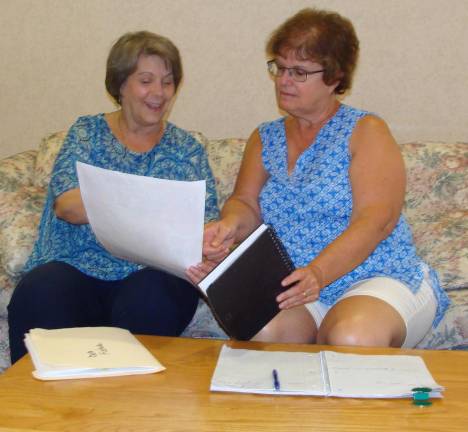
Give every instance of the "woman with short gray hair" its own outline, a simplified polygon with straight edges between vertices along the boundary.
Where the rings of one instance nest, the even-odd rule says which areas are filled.
[[[124,34],[112,47],[107,61],[106,88],[120,108],[113,112],[80,117],[70,129],[54,165],[37,241],[25,267],[25,272],[14,292],[9,305],[9,332],[12,364],[26,352],[23,340],[25,332],[37,327],[49,329],[68,327],[95,326],[112,326],[125,328],[134,333],[158,335],[177,336],[185,329],[195,312],[198,302],[198,292],[188,282],[158,270],[147,268],[113,256],[100,245],[90,228],[80,193],[76,170],[76,161],[131,174],[175,180],[206,180],[207,188],[205,211],[206,221],[216,218],[218,213],[214,179],[203,146],[186,131],[167,121],[167,116],[182,78],[182,66],[178,49],[168,38],[145,31]]]

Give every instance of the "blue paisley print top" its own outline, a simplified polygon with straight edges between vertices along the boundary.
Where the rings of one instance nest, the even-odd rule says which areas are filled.
[[[259,131],[262,143],[262,160],[269,177],[260,194],[260,204],[263,220],[274,228],[280,237],[296,266],[303,267],[315,258],[326,246],[332,242],[348,227],[352,211],[352,193],[349,175],[350,159],[349,140],[357,121],[369,113],[342,104],[335,115],[324,125],[318,134],[314,143],[300,155],[292,172],[288,175],[287,150],[287,142],[284,117],[272,122],[260,124]],[[378,276],[387,276],[403,282],[415,293],[421,285],[424,272],[428,271],[438,303],[438,308],[434,325],[440,321],[449,303],[447,295],[441,288],[435,271],[427,266],[416,254],[410,229],[402,215],[392,233],[376,247],[374,251],[363,263],[347,274],[322,289],[319,300],[328,305],[333,305],[352,284],[365,279]]]
[[[206,192],[205,221],[218,218],[218,212],[215,182],[204,149],[189,133],[168,122],[159,144],[149,151],[144,153],[133,152],[121,144],[113,135],[103,114],[80,117],[70,129],[62,147],[56,159],[39,228],[39,235],[32,252],[25,266],[25,271],[54,260],[68,263],[88,275],[103,280],[115,280],[122,279],[143,266],[112,256],[99,244],[88,224],[74,225],[56,217],[53,208],[54,200],[64,192],[79,187],[76,170],[76,162],[80,161],[99,167],[131,174],[183,181],[206,180]]]

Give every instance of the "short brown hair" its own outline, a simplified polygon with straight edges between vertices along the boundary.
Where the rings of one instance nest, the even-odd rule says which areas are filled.
[[[167,67],[171,69],[174,79],[175,87],[177,90],[183,75],[182,65],[179,52],[177,48],[168,38],[146,31],[138,31],[140,32],[127,33],[122,36],[115,42],[110,51],[107,61],[105,84],[107,90],[116,102],[120,105],[120,91],[121,87],[129,76],[136,70],[138,61],[140,55],[157,55],[165,61]]]
[[[351,87],[352,79],[357,62],[359,50],[359,41],[351,22],[337,13],[313,8],[307,8],[301,10],[278,27],[271,35],[267,43],[266,49],[269,56],[284,55],[285,51],[293,50],[298,59],[315,61],[321,64],[325,70],[323,74],[323,80],[328,86],[339,81],[334,93],[342,94]]]

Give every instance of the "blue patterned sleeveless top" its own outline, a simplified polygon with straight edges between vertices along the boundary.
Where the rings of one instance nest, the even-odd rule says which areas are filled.
[[[262,143],[262,160],[269,177],[262,190],[259,199],[263,220],[274,228],[284,244],[296,267],[303,267],[315,258],[325,247],[336,239],[349,225],[353,205],[349,171],[350,163],[349,140],[357,121],[369,113],[342,104],[335,115],[320,130],[314,143],[301,154],[292,173],[288,175],[287,142],[284,117],[272,122],[260,124],[259,131]],[[366,260],[353,270],[322,289],[319,300],[328,305],[333,305],[350,286],[365,279],[380,276],[391,277],[407,285],[412,292],[416,292],[420,287],[425,271],[429,272],[432,287],[439,302],[434,325],[440,321],[449,303],[447,295],[441,288],[435,271],[427,266],[416,254],[410,229],[402,215],[392,233],[378,245],[374,251]]]
[[[122,279],[144,266],[113,256],[99,244],[89,224],[74,225],[56,217],[53,208],[54,200],[64,192],[79,186],[76,170],[76,161],[81,161],[95,166],[131,174],[174,180],[192,181],[197,180],[206,180],[205,222],[219,217],[214,178],[212,174],[204,148],[192,135],[171,123],[167,123],[164,133],[159,143],[148,152],[140,153],[129,150],[118,141],[112,133],[103,114],[80,117],[70,129],[56,159],[51,177],[46,201],[39,228],[39,234],[31,255],[24,267],[25,273],[39,265],[52,261],[59,261],[67,263],[88,275],[103,280],[115,280]]]

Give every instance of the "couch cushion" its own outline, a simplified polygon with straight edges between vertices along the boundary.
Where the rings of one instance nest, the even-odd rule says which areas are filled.
[[[442,286],[447,290],[459,289],[468,287],[468,251],[466,237],[468,230],[468,211],[454,210],[445,212],[441,212],[436,209],[432,211],[422,208],[417,217],[418,218],[407,218],[412,227],[414,238],[418,253],[425,261],[438,271],[439,276]]]
[[[468,350],[468,289],[453,291],[449,292],[449,296],[452,302],[443,319],[435,329],[431,329],[421,342],[414,348],[421,349],[461,349]]]
[[[201,298],[199,301],[198,307],[193,318],[181,335],[182,337],[205,338],[226,339],[228,338],[226,334],[222,329],[214,317],[209,306]]]
[[[7,307],[9,303],[11,296],[16,285],[17,280],[10,278],[5,272],[0,272],[0,321],[7,318]]]
[[[5,318],[0,321],[0,373],[5,369],[10,366],[10,354],[9,345],[8,328],[8,324]]]
[[[54,163],[59,150],[62,145],[67,133],[66,131],[60,131],[47,136],[42,139],[37,155],[35,169],[33,185],[45,188],[48,186]]]
[[[448,290],[458,289],[468,287],[468,249],[464,238],[468,229],[468,144],[462,143],[417,142],[404,144],[401,146],[407,169],[407,193],[404,212],[413,230],[416,247],[420,255],[438,271],[443,287]]]
[[[45,189],[34,186],[26,186],[14,192],[2,194],[0,205],[0,261],[2,266],[8,275],[13,278],[17,278],[21,271],[27,258],[30,254],[35,240],[45,198]]]
[[[189,131],[190,134],[198,141],[202,144],[205,149],[207,148],[209,141],[207,137],[202,133],[197,131]]]
[[[440,211],[466,210],[468,206],[468,143],[415,142],[400,145],[405,160],[407,175],[406,213],[417,215],[421,209],[431,211],[435,210]]]
[[[18,187],[32,184],[34,173],[35,162],[37,151],[35,150],[30,150],[2,159],[0,162],[0,191],[15,191]]]
[[[229,196],[233,190],[242,158],[243,152],[247,140],[242,139],[232,138],[228,139],[210,140],[206,147],[208,153],[209,161],[211,167],[216,181],[216,185],[218,196],[218,202],[220,209]]]

